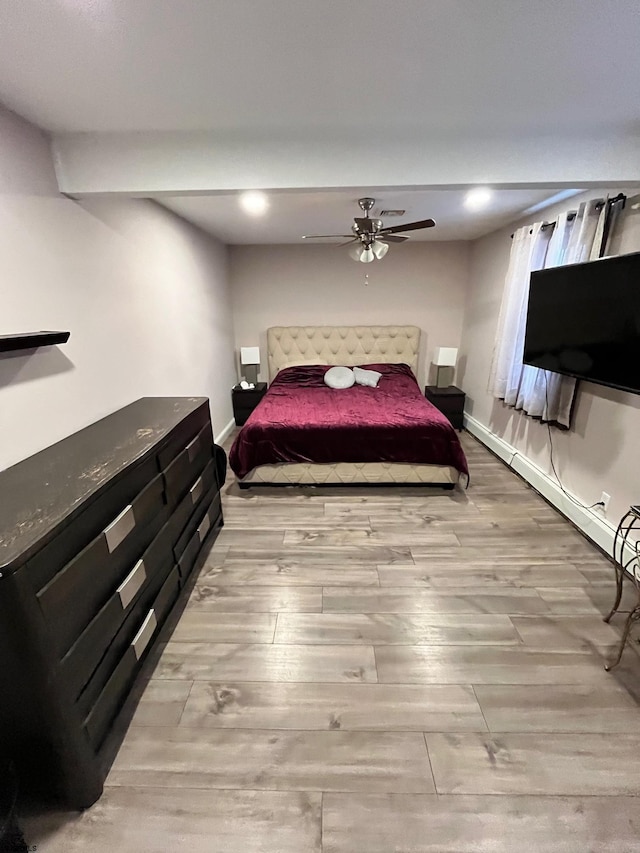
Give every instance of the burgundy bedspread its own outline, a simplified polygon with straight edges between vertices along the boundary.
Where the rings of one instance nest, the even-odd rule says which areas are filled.
[[[467,462],[457,434],[445,416],[425,399],[410,368],[404,364],[371,364],[363,366],[383,373],[377,388],[356,385],[344,390],[331,389],[322,381],[328,366],[291,367],[280,371],[260,403],[252,413],[233,444],[229,459],[233,471],[242,478],[259,465],[298,462],[328,463],[341,462],[373,462],[424,463],[452,466],[462,473],[468,474]]]

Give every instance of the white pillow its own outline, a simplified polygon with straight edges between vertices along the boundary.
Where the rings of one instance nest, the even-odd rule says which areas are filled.
[[[334,366],[324,373],[324,380],[325,384],[334,389],[346,389],[352,387],[355,382],[354,372],[350,368],[339,366]]]
[[[361,385],[372,387],[376,387],[382,375],[380,372],[354,367],[353,371],[355,378],[355,382]]]

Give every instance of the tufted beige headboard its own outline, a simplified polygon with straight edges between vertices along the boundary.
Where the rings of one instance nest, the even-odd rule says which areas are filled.
[[[369,363],[407,363],[416,374],[421,330],[415,326],[346,326],[342,327],[322,326],[291,327],[272,327],[267,330],[267,343],[270,380],[274,378],[278,371],[284,367],[304,362],[351,366]]]

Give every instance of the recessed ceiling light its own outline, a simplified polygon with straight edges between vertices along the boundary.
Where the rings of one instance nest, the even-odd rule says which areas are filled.
[[[249,214],[255,216],[259,216],[264,214],[268,207],[268,201],[267,197],[263,192],[257,191],[248,191],[241,194],[239,199],[241,207]]]
[[[465,207],[472,210],[478,210],[486,206],[490,201],[493,195],[492,190],[486,187],[476,187],[468,192],[465,198],[464,203]]]

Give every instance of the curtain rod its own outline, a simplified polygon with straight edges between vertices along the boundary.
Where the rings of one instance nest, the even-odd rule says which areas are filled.
[[[610,206],[622,202],[623,208],[627,198],[623,193],[619,193],[617,196],[604,200],[598,202],[595,207],[599,212],[606,205]],[[555,227],[557,223],[557,219],[549,222],[542,222],[541,230],[551,227]],[[572,221],[577,216],[577,211],[570,211],[567,215],[567,220]],[[513,238],[515,232],[510,235],[511,239]],[[533,232],[530,229],[530,234]]]
[[[557,224],[557,220],[551,220],[553,221],[543,222],[541,226],[541,230],[545,230],[549,228],[554,228]],[[577,211],[570,211],[567,215],[567,220],[572,221],[577,216]],[[514,234],[512,233],[509,237],[513,238]],[[532,234],[532,229],[530,229],[529,233]]]

